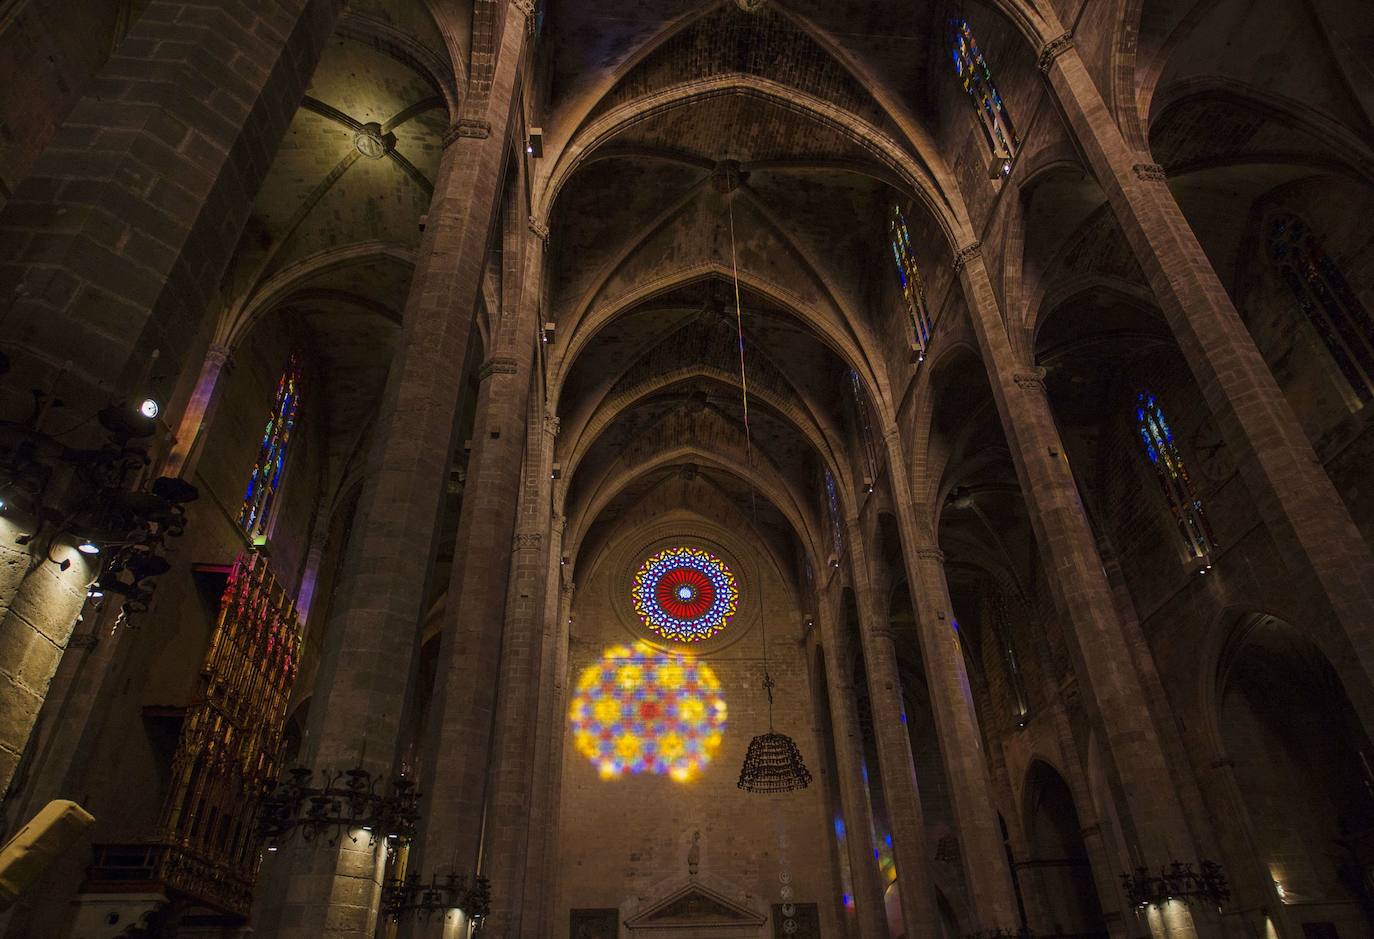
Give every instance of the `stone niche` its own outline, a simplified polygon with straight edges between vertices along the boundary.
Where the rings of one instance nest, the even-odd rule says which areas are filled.
[[[632,939],[742,939],[756,939],[761,936],[766,917],[750,908],[694,880],[662,899],[651,904],[625,921],[626,935]]]

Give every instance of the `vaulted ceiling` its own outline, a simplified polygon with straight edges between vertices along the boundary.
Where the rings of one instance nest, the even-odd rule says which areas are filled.
[[[748,13],[733,0],[656,0],[630,5],[612,0],[549,0],[542,20],[548,56],[542,82],[545,144],[539,191],[550,228],[548,320],[558,323],[558,344],[551,352],[551,393],[563,422],[559,455],[569,476],[567,509],[575,537],[594,527],[597,514],[615,514],[656,475],[703,464],[701,454],[739,453],[733,486],[752,477],[777,525],[788,520],[809,555],[819,551],[826,523],[816,494],[823,469],[853,492],[855,427],[851,369],[871,406],[890,403],[886,358],[874,354],[890,325],[878,285],[893,278],[886,229],[887,210],[895,200],[919,214],[914,189],[945,174],[924,136],[935,109],[928,88],[937,25],[935,4],[775,2]],[[747,425],[741,397],[740,335],[750,395]],[[637,465],[646,477],[629,486]]]

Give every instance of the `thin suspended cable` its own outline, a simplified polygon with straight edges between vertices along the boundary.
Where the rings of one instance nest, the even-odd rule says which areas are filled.
[[[733,191],[727,195],[734,296],[736,311],[736,321],[743,418],[746,442],[746,463],[751,473],[749,478],[751,521],[756,533],[759,533],[757,510],[757,489],[752,476],[754,464],[749,416],[747,374],[744,337],[742,323],[742,304],[739,280],[733,211]],[[773,692],[774,684],[768,669],[767,653],[766,614],[763,583],[760,577],[759,590],[761,637],[763,647],[764,685],[768,700],[770,733],[774,731],[773,714]]]

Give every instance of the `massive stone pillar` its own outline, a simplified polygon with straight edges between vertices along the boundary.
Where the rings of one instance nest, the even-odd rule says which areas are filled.
[[[918,624],[918,633],[932,710],[948,777],[966,881],[979,929],[1013,931],[1018,925],[1017,908],[998,823],[992,784],[968,677],[967,668],[950,601],[942,554],[935,544],[930,524],[924,525],[924,539],[918,524],[899,438],[895,428],[886,435],[889,471],[894,493],[894,505],[910,589]]]
[[[539,839],[542,856],[533,852],[528,876],[542,881],[543,903],[539,920],[531,920],[529,927],[537,935],[541,926],[546,937],[558,936],[562,925],[555,903],[558,889],[561,804],[561,787],[564,747],[567,736],[564,716],[568,713],[569,664],[571,612],[576,586],[569,580],[564,580],[555,607],[551,693],[548,713],[552,718],[542,726],[556,728],[544,735],[550,743],[546,763],[536,763],[542,782],[540,788],[547,805],[546,823],[543,832],[531,827],[531,839]]]
[[[1113,789],[1119,796],[1124,839],[1134,862],[1155,869],[1174,859],[1196,862],[1200,855],[1171,777],[1162,742],[1148,711],[1145,690],[1132,662],[1132,653],[1047,399],[1041,373],[1016,362],[980,251],[973,245],[958,252],[956,262],[968,308],[1048,578],[1055,597],[1086,704],[1099,729]],[[1193,934],[1180,925],[1180,937]]]
[[[130,391],[123,383],[140,376],[152,350],[160,349],[163,362],[181,364],[195,338],[263,180],[343,5],[343,0],[151,0],[0,213],[0,280],[8,289],[7,339],[22,355],[10,354],[26,394],[32,378],[70,361],[63,397],[74,407]]]
[[[560,627],[559,609],[564,594],[562,579],[562,547],[567,517],[560,515],[553,518],[549,528],[549,543],[545,558],[546,570],[542,590],[538,691],[529,732],[533,739],[533,759],[527,816],[522,919],[523,928],[537,933],[543,924],[547,905],[553,901],[552,883],[544,874],[551,842],[548,836],[556,814],[555,802],[559,794],[552,784],[557,775],[555,760],[561,761],[561,743],[565,726],[562,693],[566,668],[566,630]],[[559,425],[558,417],[544,416],[545,443],[551,457]],[[557,648],[562,636],[563,655]],[[567,624],[565,613],[560,622]]]
[[[874,720],[874,729],[883,789],[892,830],[897,882],[907,937],[939,936],[941,932],[933,881],[930,874],[925,825],[913,762],[892,631],[886,619],[880,615],[881,606],[869,566],[862,527],[858,519],[851,517],[846,522],[847,545],[860,620],[861,641]]]
[[[344,0],[190,2],[152,1],[0,212],[0,280],[11,371],[0,391],[0,409],[11,419],[28,413],[31,387],[48,388],[63,401],[61,424],[95,428],[89,416],[114,399],[139,393],[154,349],[172,366],[182,365],[243,226],[253,200]],[[85,586],[94,574],[85,559],[58,574],[56,565],[30,562],[26,552],[7,552],[0,584],[0,715],[0,791],[9,785],[84,600]],[[89,443],[78,434],[63,441],[76,447]]]
[[[1374,727],[1374,556],[1361,536],[1166,183],[1163,169],[1128,145],[1066,33],[1044,46],[1039,61],[1061,110],[1099,182],[1158,302],[1261,516],[1298,588],[1317,605],[1306,625],[1318,632],[1367,728]]]
[[[887,939],[888,931],[883,892],[875,859],[872,814],[863,773],[862,739],[855,702],[856,698],[851,672],[845,660],[845,645],[840,634],[837,590],[831,589],[823,592],[817,612],[824,656],[827,697],[837,764],[836,771],[842,813],[845,825],[845,843],[851,871],[859,939]]]
[[[539,285],[542,275],[542,241],[528,226],[522,187],[512,186],[507,205],[504,247],[503,308],[488,360],[482,366],[474,444],[444,618],[437,674],[425,745],[426,777],[420,836],[411,856],[412,868],[424,878],[453,871],[469,878],[515,848],[523,820],[504,813],[498,830],[495,800],[507,807],[507,793],[492,790],[499,682],[513,707],[527,695],[537,668],[537,604],[532,597],[521,601],[516,624],[507,628],[505,611],[514,548],[517,563],[534,577],[542,576],[542,537],[548,521],[547,508],[539,528],[516,533],[517,508],[523,480],[522,471],[540,472],[541,453],[527,453],[528,412],[537,335]],[[405,924],[403,936],[443,936],[443,922]],[[507,878],[506,896],[494,897],[493,908],[509,914],[507,904],[519,878]],[[528,767],[523,739],[511,741],[510,760]]]
[[[491,777],[481,867],[492,883],[492,911],[482,929],[496,936],[517,938],[528,934],[526,924],[537,924],[542,880],[527,880],[531,833],[545,825],[543,800],[538,798],[539,779],[535,778],[537,741],[558,732],[562,722],[537,723],[545,668],[545,593],[558,594],[557,568],[550,563],[551,529],[551,478],[556,422],[542,420],[542,402],[532,402],[525,486],[508,593],[492,756]]]
[[[392,774],[433,554],[463,379],[462,372],[500,196],[515,82],[525,41],[524,16],[512,7],[491,62],[484,93],[467,96],[464,116],[448,134],[403,322],[401,341],[391,371],[352,536],[345,557],[311,706],[304,760],[316,770],[345,768],[360,763],[373,774]],[[371,935],[380,892],[377,848],[345,839],[337,850],[321,840],[284,849],[263,869],[263,882],[279,881],[285,900],[264,932],[287,939]],[[504,443],[519,448],[518,423],[508,423]],[[491,504],[465,506],[464,521],[492,510]],[[497,367],[489,360],[484,390],[488,392]],[[500,421],[484,423],[483,436],[501,429]]]

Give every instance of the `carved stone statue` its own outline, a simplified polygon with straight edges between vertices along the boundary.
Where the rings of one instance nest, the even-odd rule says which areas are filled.
[[[688,859],[689,875],[693,878],[697,877],[700,861],[700,830],[694,832],[692,843],[688,853]]]

